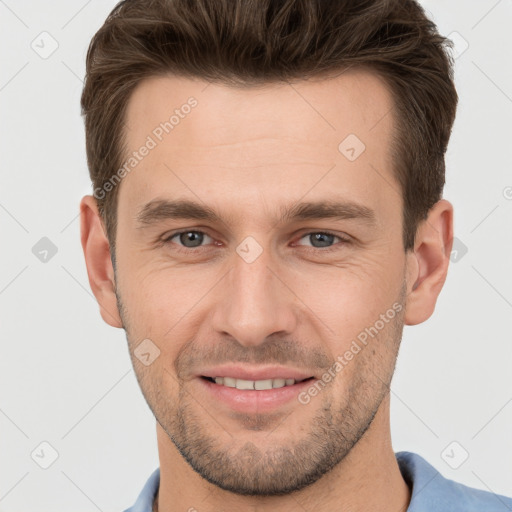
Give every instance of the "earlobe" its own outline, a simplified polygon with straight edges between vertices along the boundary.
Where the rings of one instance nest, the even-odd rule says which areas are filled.
[[[421,222],[417,230],[414,250],[407,255],[408,263],[406,311],[404,320],[406,325],[415,325],[426,321],[434,311],[436,302],[446,279],[453,242],[453,206],[446,200],[442,199],[432,207],[426,220]]]
[[[81,242],[84,253],[90,286],[100,307],[101,316],[105,322],[114,327],[122,328],[123,324],[119,314],[115,292],[115,278],[111,259],[109,243],[103,228],[103,224],[100,216],[95,198],[89,195],[83,197],[80,206],[81,232]]]

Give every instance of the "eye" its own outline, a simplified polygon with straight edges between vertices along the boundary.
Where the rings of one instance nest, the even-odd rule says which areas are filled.
[[[179,232],[173,233],[167,236],[163,240],[164,243],[171,243],[177,245],[176,250],[181,251],[189,252],[200,248],[215,242],[214,239],[204,232],[196,230],[186,230]],[[299,239],[309,241],[309,244],[297,243],[294,245],[303,245],[312,249],[319,249],[325,252],[337,249],[336,245],[341,245],[350,243],[350,239],[328,232],[323,231],[321,232],[311,232],[304,235]]]
[[[310,241],[310,247],[321,249],[331,249],[337,240],[343,243],[348,243],[351,241],[347,238],[344,238],[340,236],[327,232],[311,232],[303,236],[300,240],[306,239],[306,240]],[[297,245],[303,245],[302,243]],[[308,246],[307,244],[304,245]]]
[[[201,246],[203,241],[205,241],[205,237],[213,241],[211,237],[205,233],[200,231],[189,230],[172,234],[164,239],[164,242],[168,243],[169,242],[176,243],[188,249],[193,249]],[[174,238],[178,241],[172,242]]]

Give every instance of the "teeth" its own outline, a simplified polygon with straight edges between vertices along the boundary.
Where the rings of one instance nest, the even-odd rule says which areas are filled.
[[[285,379],[274,379],[272,383],[273,384],[273,388],[280,388],[285,386]]]
[[[216,384],[222,385],[239,389],[240,390],[264,390],[289,386],[295,384],[295,379],[284,379],[278,378],[274,379],[258,380],[254,381],[252,380],[236,379],[228,377],[215,377],[214,379]]]
[[[273,386],[272,379],[268,379],[266,380],[262,380],[254,381],[254,389],[257,390],[261,390],[272,389]]]
[[[241,390],[254,389],[254,386],[255,382],[253,381],[245,380],[241,379],[237,379],[236,382],[236,388]]]

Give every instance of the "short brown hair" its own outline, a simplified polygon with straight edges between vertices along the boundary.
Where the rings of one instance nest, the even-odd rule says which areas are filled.
[[[91,41],[87,54],[85,83],[81,99],[82,113],[85,119],[87,160],[94,189],[99,190],[115,174],[124,160],[124,120],[127,103],[135,87],[146,78],[166,74],[201,79],[233,86],[246,86],[340,73],[348,67],[365,68],[375,72],[384,80],[392,93],[397,121],[391,148],[396,176],[403,195],[403,242],[405,250],[413,248],[417,224],[426,218],[429,210],[441,198],[445,179],[444,157],[454,121],[458,99],[453,80],[453,60],[447,48],[453,46],[451,41],[441,36],[416,0],[125,0],[118,3]],[[96,198],[112,251],[115,247],[117,197],[119,187],[114,186],[108,193]]]

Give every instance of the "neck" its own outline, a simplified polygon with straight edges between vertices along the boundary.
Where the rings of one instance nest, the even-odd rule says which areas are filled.
[[[157,435],[160,464],[160,486],[158,494],[158,512],[174,512],[180,510],[211,512],[222,510],[226,512],[244,511],[273,512],[287,512],[296,511],[297,507],[320,512],[336,510],[342,512],[362,512],[368,510],[378,510],[382,512],[406,512],[410,501],[410,490],[402,477],[391,443],[389,419],[389,394],[383,401],[372,423],[364,435],[343,460],[334,468],[313,484],[301,490],[287,495],[266,497],[242,496],[223,490],[208,482],[193,470],[183,458],[165,432],[157,422]]]

